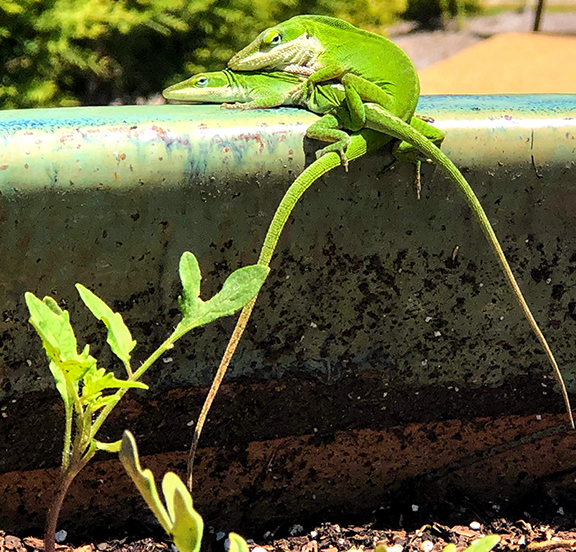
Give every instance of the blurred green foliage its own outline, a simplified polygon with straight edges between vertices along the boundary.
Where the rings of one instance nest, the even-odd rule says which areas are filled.
[[[390,22],[405,8],[404,0],[239,0],[0,0],[0,109],[15,108],[83,105],[103,105],[113,102],[132,103],[139,97],[148,97],[195,72],[222,68],[233,53],[243,47],[265,28],[295,15],[307,13],[334,15],[373,31]]]
[[[402,15],[403,19],[415,21],[421,29],[431,30],[444,28],[446,22],[450,19],[456,18],[480,12],[481,8],[479,0],[407,0],[407,5],[406,9]]]

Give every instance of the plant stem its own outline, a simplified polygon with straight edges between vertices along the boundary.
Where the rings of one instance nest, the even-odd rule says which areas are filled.
[[[73,418],[73,411],[68,401],[65,401],[65,429],[64,444],[63,448],[61,468],[64,472],[68,468],[70,459],[72,438]]]
[[[146,371],[163,353],[172,348],[175,342],[189,331],[190,328],[182,327],[179,325],[169,337],[160,345],[128,379],[128,381],[138,381]],[[104,407],[93,424],[90,433],[90,440],[94,438],[96,434],[107,417],[129,388],[120,388],[114,395],[117,399],[109,403]]]
[[[60,512],[66,495],[70,485],[81,469],[86,465],[87,461],[79,461],[76,457],[76,461],[70,463],[70,467],[66,470],[61,470],[60,474],[57,480],[56,492],[48,510],[45,524],[44,537],[44,552],[55,552],[55,535]]]

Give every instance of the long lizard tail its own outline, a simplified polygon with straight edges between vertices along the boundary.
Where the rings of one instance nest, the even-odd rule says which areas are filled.
[[[456,183],[475,215],[487,239],[494,251],[516,298],[523,312],[531,327],[545,351],[561,390],[571,427],[575,428],[569,397],[559,368],[554,356],[523,295],[487,216],[475,193],[458,169],[448,157],[426,137],[399,118],[395,117],[376,104],[365,104],[367,124],[370,128],[387,134],[405,141],[413,145],[434,161],[448,177]]]
[[[294,207],[305,191],[319,178],[332,169],[341,165],[341,160],[339,155],[335,153],[330,153],[321,157],[304,170],[296,179],[289,188],[282,199],[271,222],[260,253],[258,264],[268,266],[274,253],[280,235]],[[231,360],[247,324],[257,298],[257,295],[242,310],[226,349],[199,416],[195,429],[188,459],[187,487],[192,492],[194,458],[200,436],[209,411]],[[372,150],[376,149],[388,141],[388,137],[380,133],[365,129],[359,133],[353,135],[346,152],[349,160],[357,158]]]

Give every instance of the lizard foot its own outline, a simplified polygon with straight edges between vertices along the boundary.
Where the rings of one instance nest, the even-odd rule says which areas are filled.
[[[424,115],[417,114],[414,116],[418,119],[423,121],[427,123],[434,123],[435,121],[436,120],[432,117]]]
[[[417,200],[421,200],[421,188],[422,190],[421,181],[421,163],[420,161],[416,161],[415,166],[415,179],[414,183],[416,191]]]
[[[337,144],[333,144],[326,147],[316,152],[317,159],[328,153],[334,152],[338,154],[341,160],[341,164],[344,168],[346,172],[348,172],[349,162],[346,155],[345,151],[345,147],[339,146]]]
[[[305,83],[304,83],[297,86],[290,91],[290,96],[292,100],[295,104],[299,104],[303,102],[303,100],[307,99],[309,95],[308,90]]]
[[[255,108],[248,105],[250,104],[237,102],[235,103],[225,103],[221,104],[221,107],[226,109],[235,110],[246,110],[253,109]]]

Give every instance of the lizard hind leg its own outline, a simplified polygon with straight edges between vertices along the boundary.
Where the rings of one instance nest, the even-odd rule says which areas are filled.
[[[418,201],[421,195],[421,162],[429,160],[421,153],[419,149],[404,141],[400,141],[395,147],[393,153],[396,160],[408,162],[415,166],[415,176],[414,183]],[[429,124],[428,125],[429,118],[425,118],[421,116],[413,116],[410,121],[410,125],[422,134],[439,148],[445,136],[441,130]]]

